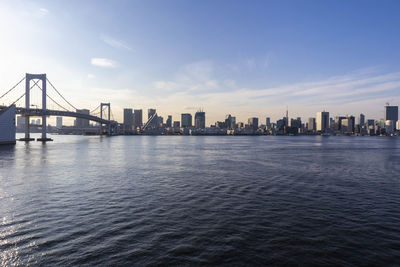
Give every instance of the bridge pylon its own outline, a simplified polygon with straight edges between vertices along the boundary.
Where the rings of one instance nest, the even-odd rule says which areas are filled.
[[[101,103],[100,106],[100,118],[103,119],[103,106],[108,107],[108,116],[107,120],[109,121],[107,129],[107,135],[111,135],[111,121],[110,114],[111,112],[110,103]],[[101,125],[100,130],[100,135],[104,134],[103,133],[103,124],[99,124]]]
[[[42,84],[42,134],[41,138],[38,138],[37,141],[41,141],[43,142],[48,141],[52,141],[52,139],[48,138],[47,137],[47,119],[45,113],[46,115],[46,101],[47,97],[46,90],[46,85],[47,81],[46,78],[46,74],[32,74],[26,73],[25,84],[25,107],[27,111],[27,113],[29,113],[30,105],[30,81],[33,79],[41,80]],[[25,137],[18,140],[23,141],[31,141],[35,139],[30,137],[30,127],[29,123],[30,117],[31,116],[25,115]]]

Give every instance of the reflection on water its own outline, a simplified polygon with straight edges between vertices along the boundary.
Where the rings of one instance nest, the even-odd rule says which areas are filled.
[[[238,265],[312,265],[385,265],[400,262],[400,229],[400,180],[400,139],[377,137],[285,137],[261,136],[257,137],[233,136],[216,137],[190,136],[118,136],[114,137],[52,136],[55,141],[45,144],[34,142],[0,147],[0,265],[125,265],[129,264],[146,265],[162,264],[169,265]]]

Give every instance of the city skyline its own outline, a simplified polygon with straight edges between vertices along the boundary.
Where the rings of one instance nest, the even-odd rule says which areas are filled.
[[[178,1],[135,2],[124,1],[99,5],[89,2],[81,3],[78,10],[75,2],[34,1],[30,2],[9,1],[1,3],[0,14],[3,22],[0,26],[3,41],[0,45],[0,54],[4,63],[0,68],[0,90],[4,91],[26,72],[46,73],[79,109],[94,109],[101,101],[111,102],[117,120],[122,121],[124,108],[141,109],[156,108],[165,119],[169,114],[178,119],[181,113],[194,113],[201,107],[206,113],[206,126],[230,114],[235,115],[238,121],[246,122],[249,117],[269,117],[274,121],[284,116],[288,105],[291,117],[314,118],[317,111],[328,110],[331,114],[346,115],[364,113],[366,118],[383,119],[382,106],[387,102],[399,106],[400,70],[399,40],[396,29],[400,19],[395,15],[399,5],[396,1],[387,1],[376,9],[373,2],[351,3],[308,2],[299,4],[285,2],[255,1],[251,6],[240,3],[204,1],[190,4]],[[90,21],[86,19],[89,14],[93,15]]]

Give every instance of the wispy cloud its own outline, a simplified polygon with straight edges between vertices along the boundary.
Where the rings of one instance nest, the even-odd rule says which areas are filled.
[[[88,80],[89,79],[94,79],[95,77],[95,75],[90,73],[87,75]]]
[[[100,36],[101,40],[108,45],[115,48],[119,49],[132,50],[131,46],[130,46],[126,43],[124,41],[113,38],[104,34]]]
[[[115,68],[119,65],[118,64],[117,62],[110,59],[104,58],[92,58],[91,60],[91,64],[95,66],[109,68]]]
[[[45,8],[40,8],[39,11],[40,15],[44,16],[48,14],[49,12],[49,10]]]

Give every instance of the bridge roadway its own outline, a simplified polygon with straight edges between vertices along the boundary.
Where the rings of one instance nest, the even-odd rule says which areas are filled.
[[[16,113],[21,115],[36,116],[59,116],[72,117],[84,119],[88,119],[88,120],[108,125],[118,124],[118,122],[110,120],[103,119],[99,117],[91,115],[68,111],[52,110],[46,109],[43,113],[43,109],[28,109],[20,107],[16,107]],[[4,109],[8,107],[0,105],[0,110]]]

